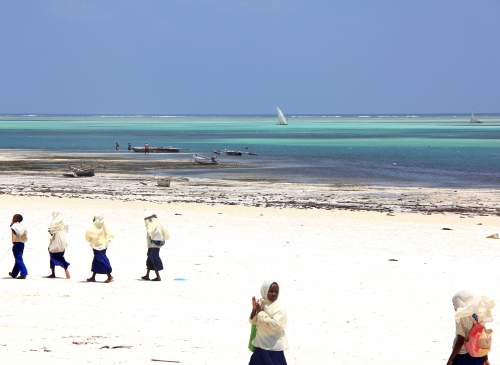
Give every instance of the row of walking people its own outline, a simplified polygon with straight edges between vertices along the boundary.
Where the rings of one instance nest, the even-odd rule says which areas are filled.
[[[112,268],[106,253],[109,244],[114,237],[105,223],[103,215],[95,215],[92,222],[85,235],[85,239],[89,242],[94,254],[91,267],[92,275],[87,281],[96,283],[96,274],[107,274],[106,284],[113,281]],[[68,227],[61,211],[57,210],[52,213],[52,221],[48,230],[50,240],[48,248],[51,273],[45,278],[56,278],[55,271],[56,266],[63,268],[67,279],[71,277],[68,269],[69,265],[64,256],[68,244],[66,238]],[[149,281],[150,271],[154,271],[157,276],[151,281],[161,281],[159,271],[163,270],[163,264],[160,255],[160,249],[170,237],[168,230],[158,221],[158,217],[154,214],[144,218],[147,234],[147,246],[146,275],[141,278]],[[21,279],[26,279],[29,274],[23,259],[25,244],[28,240],[28,230],[22,223],[24,217],[20,214],[15,214],[10,225],[13,245],[12,249],[15,262],[12,271],[8,273],[12,278]]]

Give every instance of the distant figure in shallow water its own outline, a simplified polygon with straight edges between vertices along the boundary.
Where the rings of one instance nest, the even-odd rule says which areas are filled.
[[[50,261],[51,275],[47,276],[47,278],[56,278],[55,273],[55,266],[60,266],[65,270],[66,278],[70,280],[70,275],[68,268],[70,264],[65,260],[64,256],[67,245],[66,236],[69,228],[63,219],[62,212],[57,210],[52,213],[52,219],[48,232],[50,233],[51,237],[48,249],[50,257]]]
[[[129,151],[133,149],[132,148],[131,143],[128,143],[128,149]]]
[[[250,342],[253,348],[253,353],[250,359],[249,365],[287,365],[284,355],[284,350],[288,350],[288,342],[284,330],[287,323],[287,314],[284,306],[279,299],[279,287],[276,282],[266,281],[262,284],[261,291],[261,299],[257,300],[252,296],[252,311],[249,320],[251,324],[256,326],[256,332],[252,331]]]
[[[118,150],[119,150],[120,146],[119,148],[119,145],[117,141],[116,144],[115,149]]]
[[[108,278],[104,283],[109,283],[114,280],[111,274],[112,270],[109,259],[106,255],[106,251],[110,241],[113,237],[108,228],[104,223],[104,219],[102,215],[96,215],[91,225],[88,229],[85,235],[86,240],[90,243],[90,247],[92,247],[94,253],[94,257],[92,263],[91,270],[93,273],[92,277],[87,279],[88,282],[95,282],[96,274],[106,274]]]
[[[141,278],[144,280],[150,280],[149,275],[151,270],[154,270],[156,274],[156,278],[151,281],[161,281],[159,271],[163,270],[163,265],[159,253],[160,253],[160,249],[170,237],[169,233],[157,219],[157,216],[154,214],[145,218],[144,217],[147,233],[147,245],[148,249],[147,254],[147,259],[146,263],[147,271],[146,275]]]
[[[145,148],[145,154],[149,154],[149,145],[146,141]]]

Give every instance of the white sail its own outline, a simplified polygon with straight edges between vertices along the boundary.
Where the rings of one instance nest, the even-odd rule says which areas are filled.
[[[476,117],[475,119],[474,112],[475,111],[473,111],[471,116],[470,123],[481,123]]]
[[[280,109],[277,106],[277,120],[278,120],[277,124],[280,125],[287,125],[287,120]]]

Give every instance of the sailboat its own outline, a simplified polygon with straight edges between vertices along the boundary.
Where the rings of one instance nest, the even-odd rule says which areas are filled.
[[[280,109],[277,106],[277,125],[287,125],[287,120]]]
[[[470,121],[470,123],[483,123],[480,121],[476,118],[475,119],[474,112],[473,110]]]

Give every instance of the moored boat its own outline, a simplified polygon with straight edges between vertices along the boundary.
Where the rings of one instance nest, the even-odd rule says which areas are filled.
[[[193,155],[195,162],[199,164],[206,165],[214,165],[218,164],[218,160],[217,160],[216,156],[211,157],[211,158],[201,155]]]
[[[150,147],[149,150],[150,153],[176,153],[180,151],[180,148],[177,148],[169,146],[170,147]],[[131,149],[135,152],[140,152],[144,153],[145,151],[145,147],[134,147]]]
[[[239,151],[231,150],[224,150],[224,151],[226,154],[227,155],[242,156],[243,152]]]

